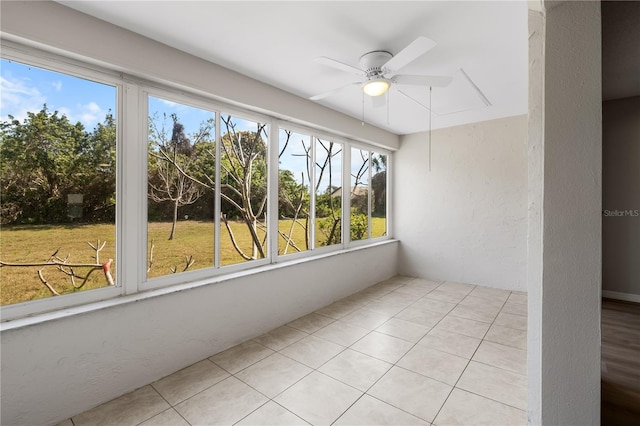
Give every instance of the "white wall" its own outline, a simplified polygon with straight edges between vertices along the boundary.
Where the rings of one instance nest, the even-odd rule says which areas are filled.
[[[640,263],[638,259],[640,252],[640,96],[603,102],[603,209],[605,213],[603,217],[603,296],[612,297],[640,302]]]
[[[428,133],[420,133],[402,137],[400,150],[396,152],[394,175],[394,235],[400,240],[399,271],[404,274],[434,279],[473,283],[493,287],[525,291],[526,284],[527,178],[527,116],[517,116],[432,131],[431,172],[428,167]]]
[[[529,164],[532,168],[542,170],[542,178],[530,181],[530,203],[541,203],[541,210],[535,208],[530,211],[529,249],[533,252],[530,260],[541,254],[542,262],[529,264],[529,307],[528,420],[530,424],[561,425],[595,425],[600,423],[600,323],[601,275],[602,143],[600,2],[550,2],[544,16],[543,37],[542,93],[530,113],[537,115],[536,106],[542,107],[541,120],[536,123],[542,128],[542,144],[534,139],[530,148]],[[539,231],[535,213],[541,211]]]
[[[302,263],[192,289],[2,332],[1,403],[2,425],[53,424],[158,379],[227,348],[263,333],[343,297],[396,274],[397,242],[387,243]]]

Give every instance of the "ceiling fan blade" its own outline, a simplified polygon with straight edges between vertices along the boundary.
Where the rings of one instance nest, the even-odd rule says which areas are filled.
[[[327,57],[318,57],[313,60],[320,64],[336,69],[350,73],[358,75],[366,75],[365,72],[355,67],[335,60]]]
[[[453,78],[449,76],[433,76],[411,75],[396,75],[393,79],[394,82],[400,85],[430,86],[431,87],[444,87],[450,84]]]
[[[395,55],[383,65],[383,68],[392,73],[396,73],[405,66],[436,46],[436,42],[424,36],[420,36],[402,50]]]
[[[313,101],[319,100],[337,93],[343,90],[348,87],[363,84],[360,82],[354,82],[349,84],[317,95],[310,97],[309,99]]]

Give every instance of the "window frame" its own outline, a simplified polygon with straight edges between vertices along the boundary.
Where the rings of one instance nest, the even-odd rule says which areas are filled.
[[[77,60],[60,53],[54,53],[52,48],[37,48],[6,40],[1,40],[2,58],[115,87],[116,91],[116,193],[116,285],[53,297],[49,297],[2,306],[0,312],[0,322],[71,308],[149,291],[173,287],[181,288],[189,284],[213,282],[242,273],[251,273],[255,269],[270,265],[293,263],[328,254],[392,239],[392,196],[393,154],[391,150],[343,136],[326,129],[285,119],[273,113],[255,111],[246,106],[240,107],[230,101],[221,101],[213,94],[201,92],[194,88],[185,89],[176,82],[158,82],[112,70],[108,66],[86,58]],[[152,278],[146,277],[148,242],[148,170],[148,96],[169,100],[215,113],[216,163],[216,175],[214,265],[205,268]],[[341,183],[342,195],[341,244],[316,247],[315,236],[315,191],[310,181],[310,203],[312,248],[299,253],[278,254],[278,226],[279,132],[281,128],[310,136],[313,149],[312,159],[315,178],[317,139],[327,140],[342,145]],[[268,124],[267,161],[267,233],[265,258],[236,264],[222,266],[219,255],[222,226],[220,219],[221,204],[220,189],[220,144],[222,132],[221,120],[222,114],[245,120]],[[353,147],[387,155],[387,198],[386,235],[371,238],[371,210],[369,214],[368,238],[357,241],[350,241],[350,201],[346,188],[350,186],[351,151]],[[371,186],[371,167],[369,167],[369,186]],[[132,263],[123,259],[138,259]]]
[[[71,307],[113,298],[121,296],[125,292],[124,279],[125,271],[120,260],[125,258],[127,249],[124,244],[122,228],[119,224],[124,216],[122,182],[126,180],[125,172],[122,162],[124,154],[123,143],[123,100],[124,84],[119,74],[81,62],[8,41],[2,40],[1,44],[2,52],[0,57],[5,60],[12,61],[77,78],[83,79],[114,87],[116,94],[116,98],[114,116],[116,120],[116,202],[115,213],[116,259],[116,270],[115,285],[67,294],[46,297],[2,306],[0,310],[0,322],[46,312],[60,310]]]

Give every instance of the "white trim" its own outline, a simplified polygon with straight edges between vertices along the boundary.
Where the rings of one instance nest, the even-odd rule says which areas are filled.
[[[63,309],[15,319],[0,323],[0,332],[18,329],[50,321],[132,303],[144,300],[189,290],[205,286],[219,284],[226,281],[282,268],[287,268],[308,262],[312,262],[322,259],[342,255],[360,250],[365,250],[388,244],[397,244],[398,240],[387,240],[361,247],[332,251],[323,255],[307,257],[292,261],[265,265],[219,276],[191,282],[159,288],[116,298],[112,298],[92,303],[75,306],[68,306]],[[105,289],[95,289],[96,292]]]
[[[640,303],[640,295],[636,294],[627,293],[602,290],[602,297],[612,299],[631,302]]]

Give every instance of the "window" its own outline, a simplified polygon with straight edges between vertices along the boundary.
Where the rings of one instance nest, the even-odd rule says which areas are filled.
[[[221,265],[228,265],[265,258],[267,257],[267,182],[268,125],[223,114],[221,118],[222,126],[220,172],[222,206],[221,217],[227,232],[221,234]]]
[[[0,263],[0,316],[5,320],[172,285],[206,280],[218,275],[345,248],[387,235],[387,154],[355,146],[350,140],[213,101],[210,97],[182,92],[65,58],[3,41],[0,124]]]
[[[13,61],[2,59],[2,106],[0,126],[0,145],[1,195],[0,208],[2,249],[0,257],[4,264],[0,271],[0,299],[2,306],[116,285],[116,193],[117,87]]]
[[[351,240],[355,241],[386,236],[387,232],[387,225],[386,221],[387,209],[387,155],[380,153],[352,147],[351,154],[351,171],[350,204],[351,208],[350,227]]]
[[[215,113],[202,109],[156,97],[148,96],[148,131],[147,180],[148,184],[147,231],[148,246],[147,251],[147,277],[150,278],[214,266],[215,246],[215,160],[216,156],[215,129]]]
[[[311,136],[280,128],[279,133],[279,172],[278,195],[279,232],[278,243],[278,255],[284,255],[297,252],[301,252],[311,249],[311,232],[310,195],[312,167],[312,153]]]
[[[317,138],[315,145],[316,149],[315,186],[315,215],[316,219],[315,234],[315,242],[318,247],[340,244],[343,242],[341,233],[342,219],[342,145],[328,140]]]

